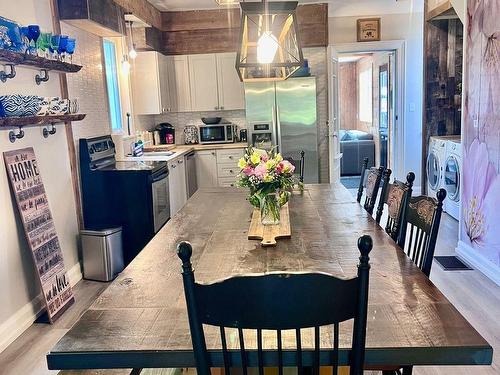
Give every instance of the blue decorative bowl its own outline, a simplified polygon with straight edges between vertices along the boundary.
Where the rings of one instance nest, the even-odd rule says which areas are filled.
[[[32,95],[27,96],[21,95],[8,95],[0,96],[0,102],[5,116],[10,117],[33,116],[37,115],[40,110],[40,97]],[[0,111],[0,117],[1,115],[1,109]]]
[[[23,52],[26,50],[26,46],[21,36],[20,31],[19,25],[13,21],[0,16],[0,48],[5,49],[11,50],[17,52]]]

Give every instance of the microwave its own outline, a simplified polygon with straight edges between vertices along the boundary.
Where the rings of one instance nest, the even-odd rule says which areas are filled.
[[[226,124],[209,124],[199,126],[199,143],[202,144],[227,143],[233,143],[235,136],[235,130],[236,126],[232,124]]]

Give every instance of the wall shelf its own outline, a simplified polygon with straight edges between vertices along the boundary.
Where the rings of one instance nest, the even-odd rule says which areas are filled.
[[[85,118],[86,114],[64,114],[60,115],[33,116],[13,117],[6,117],[0,118],[0,128],[11,127],[38,126],[41,126],[58,123],[67,122],[81,121]]]
[[[41,70],[47,70],[65,73],[74,73],[79,72],[82,68],[82,66],[65,62],[45,58],[3,49],[0,49],[0,64],[21,66]]]

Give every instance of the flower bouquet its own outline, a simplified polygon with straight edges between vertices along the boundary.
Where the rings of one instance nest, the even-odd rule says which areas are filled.
[[[250,192],[248,199],[251,205],[260,210],[262,224],[267,225],[274,225],[279,224],[280,218],[280,208],[288,202],[292,190],[295,185],[301,187],[294,175],[295,166],[288,161],[284,160],[281,155],[274,148],[270,151],[261,150],[250,147],[246,149],[245,154],[238,162],[238,166],[240,170],[237,181],[239,186],[249,188]]]

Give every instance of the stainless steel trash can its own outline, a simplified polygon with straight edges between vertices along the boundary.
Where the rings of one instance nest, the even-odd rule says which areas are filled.
[[[122,271],[124,267],[122,240],[122,227],[99,230],[84,230],[80,231],[82,244],[83,270],[84,278],[87,279],[101,281],[109,281],[114,279],[118,273]]]

